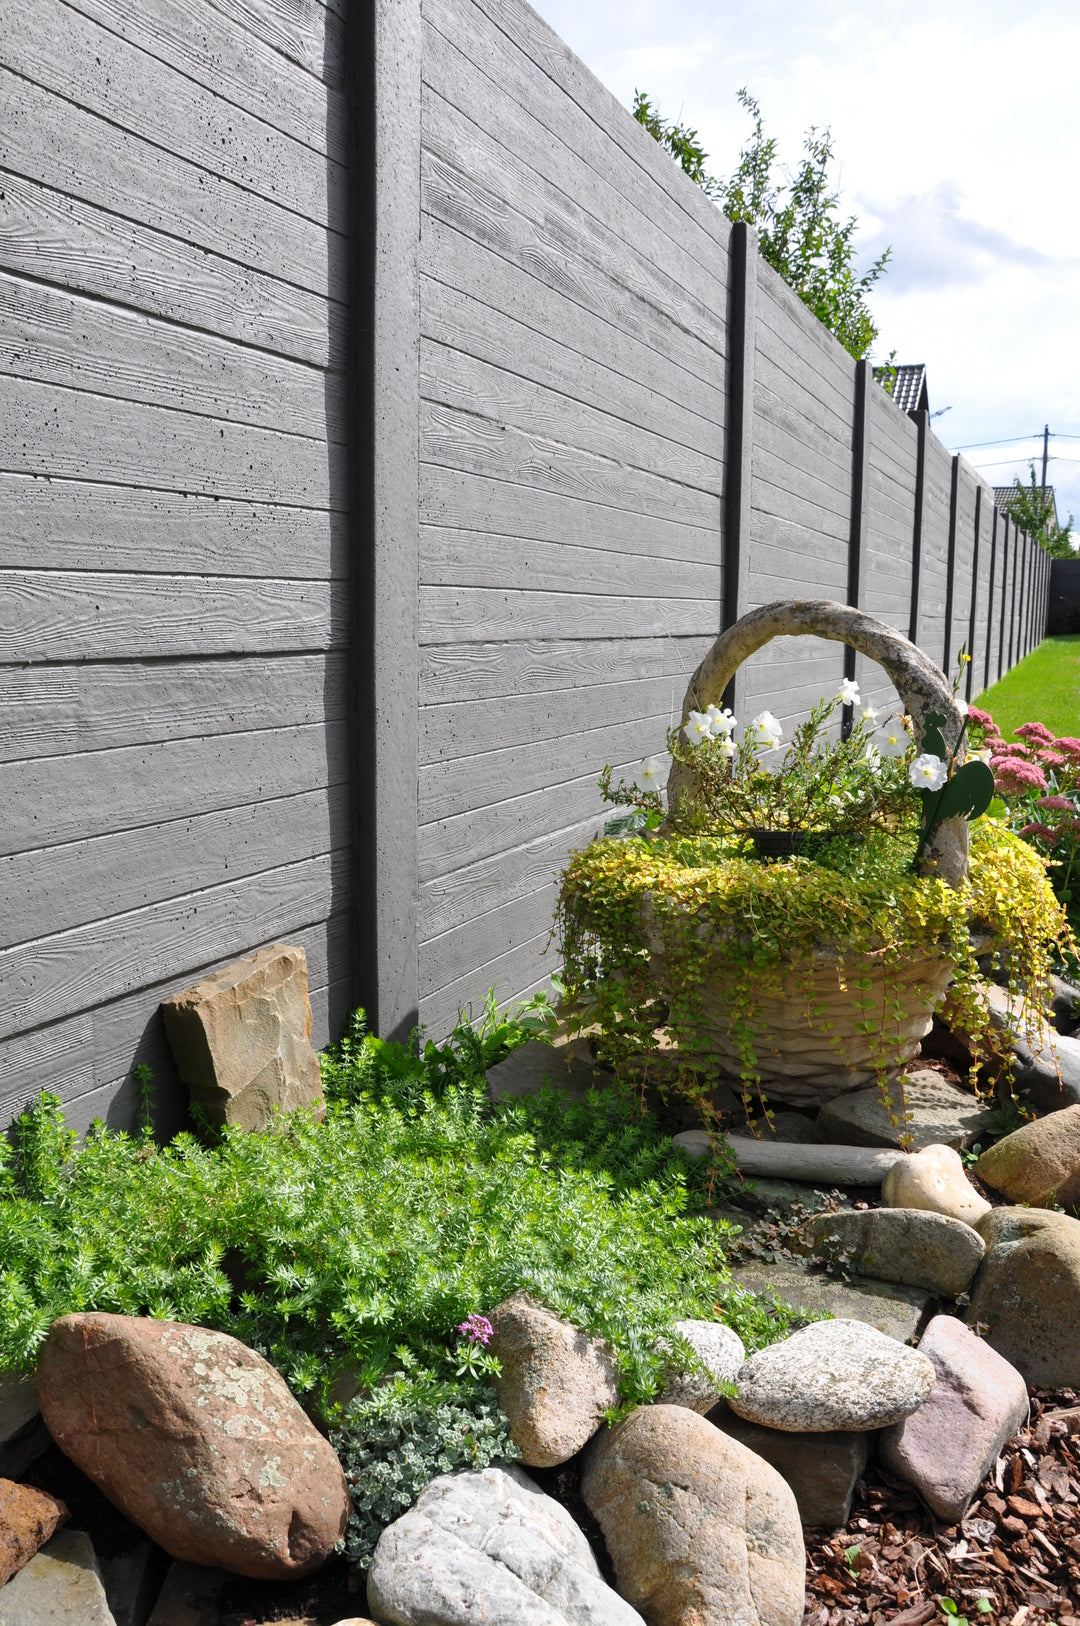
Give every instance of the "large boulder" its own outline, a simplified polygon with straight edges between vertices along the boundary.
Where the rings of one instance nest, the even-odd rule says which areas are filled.
[[[53,1535],[58,1527],[68,1516],[66,1505],[41,1489],[0,1478],[0,1588],[9,1581]]]
[[[569,1514],[515,1466],[448,1474],[429,1483],[411,1510],[383,1531],[376,1548],[367,1580],[368,1607],[387,1626],[553,1626],[642,1626],[641,1615],[603,1581],[588,1542]]]
[[[890,1208],[917,1209],[947,1215],[975,1228],[991,1206],[971,1185],[966,1176],[961,1158],[955,1149],[941,1145],[932,1145],[896,1161],[883,1177],[881,1189],[883,1203]]]
[[[728,1403],[738,1416],[768,1427],[800,1433],[879,1429],[907,1417],[930,1396],[936,1372],[929,1358],[858,1320],[835,1320],[815,1323],[753,1354],[736,1377],[736,1395]]]
[[[900,1147],[902,1131],[916,1151],[937,1143],[959,1148],[973,1143],[983,1132],[988,1113],[972,1092],[950,1082],[934,1069],[912,1070],[902,1090],[898,1084],[892,1084],[894,1114],[903,1121],[899,1130],[893,1123],[878,1086],[844,1094],[823,1105],[817,1118],[821,1140],[868,1147]]]
[[[618,1403],[618,1374],[613,1352],[603,1340],[593,1339],[550,1312],[524,1292],[517,1292],[490,1312],[493,1335],[489,1348],[503,1366],[497,1385],[499,1403],[508,1420],[512,1436],[526,1465],[540,1467],[557,1466],[576,1454],[598,1428],[606,1411]]]
[[[276,943],[217,971],[195,985],[165,1000],[162,1008],[167,1036],[179,1074],[195,1101],[214,1123],[237,1125],[250,1131],[267,1128],[275,1110],[309,1109],[319,1116],[325,1115],[320,1068],[312,1043],[312,1017],[308,996],[305,950]]]
[[[992,1209],[978,1224],[988,1250],[974,1285],[966,1320],[980,1326],[989,1344],[1017,1368],[1027,1382],[1050,1388],[1080,1387],[1080,1222],[1062,1213],[1014,1207]]]
[[[723,1323],[698,1320],[681,1320],[674,1323],[674,1332],[689,1345],[708,1372],[674,1370],[669,1372],[658,1399],[661,1403],[685,1406],[704,1414],[717,1404],[722,1392],[720,1385],[731,1382],[747,1356],[740,1337]],[[664,1353],[669,1346],[662,1346]]]
[[[942,1315],[933,1319],[918,1346],[933,1362],[937,1376],[930,1397],[913,1415],[883,1432],[879,1440],[879,1460],[900,1477],[912,1484],[937,1516],[946,1524],[956,1524],[963,1516],[1006,1440],[1016,1432],[1028,1413],[1028,1398],[1024,1379],[1012,1365],[956,1318]]]
[[[805,1555],[798,1510],[791,1489],[772,1467],[696,1413],[683,1407],[655,1405],[637,1408],[623,1422],[597,1436],[586,1454],[581,1488],[584,1499],[601,1526],[622,1595],[639,1608],[651,1626],[728,1626],[801,1626],[804,1611]]]
[[[125,1514],[174,1557],[256,1578],[276,1579],[307,1575],[320,1567],[345,1531],[349,1508],[345,1478],[335,1454],[301,1409],[275,1369],[232,1336],[178,1323],[94,1313],[64,1316],[52,1325],[39,1357],[35,1386],[44,1419],[57,1444]]]
[[[757,1425],[737,1416],[726,1402],[720,1402],[709,1414],[709,1421],[774,1467],[793,1489],[803,1526],[837,1529],[848,1521],[855,1488],[866,1467],[873,1435],[865,1431],[833,1431],[826,1433],[802,1434]]]
[[[1003,1138],[981,1155],[975,1167],[975,1173],[982,1181],[1008,1198],[1011,1203],[1042,1207],[1054,1202],[1070,1207],[1080,1202],[1080,1105],[1074,1105],[1038,1118]]]
[[[815,1251],[841,1261],[859,1274],[921,1287],[951,1298],[967,1290],[985,1252],[985,1245],[977,1230],[952,1217],[917,1209],[883,1208],[875,1210],[850,1210],[815,1216],[807,1226]]]

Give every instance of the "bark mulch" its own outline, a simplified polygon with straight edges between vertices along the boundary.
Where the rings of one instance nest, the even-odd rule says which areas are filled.
[[[1031,1389],[1029,1426],[1008,1442],[960,1526],[942,1526],[903,1482],[873,1467],[859,1484],[850,1520],[841,1531],[807,1533],[807,1599],[804,1626],[940,1626],[965,1618],[973,1626],[1000,1622],[1015,1626],[1080,1626],[1080,1405],[1075,1391]]]

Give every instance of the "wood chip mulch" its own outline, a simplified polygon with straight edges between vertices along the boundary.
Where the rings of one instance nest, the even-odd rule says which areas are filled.
[[[1080,1626],[1080,1406],[1076,1392],[1032,1390],[1029,1426],[1008,1442],[960,1526],[942,1527],[905,1483],[872,1466],[857,1488],[851,1519],[841,1531],[807,1533],[807,1599],[804,1626],[941,1626],[965,1616],[970,1625]]]

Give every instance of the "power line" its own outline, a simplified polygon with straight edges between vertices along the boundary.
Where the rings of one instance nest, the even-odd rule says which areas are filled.
[[[1002,440],[980,442],[952,448],[955,452],[1017,443],[1023,440],[1042,440],[1043,431],[1036,431],[1029,435],[1020,435]],[[1050,438],[1080,439],[1080,434],[1076,435],[1059,432],[1050,432]]]

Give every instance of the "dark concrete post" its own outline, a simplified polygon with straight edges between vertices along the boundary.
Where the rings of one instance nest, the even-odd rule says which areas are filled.
[[[951,479],[946,578],[945,624],[942,663],[942,669],[949,677],[952,659],[952,626],[954,611],[960,458],[955,454],[951,461]]]
[[[929,428],[929,413],[924,409],[911,414],[916,424],[917,444],[913,520],[911,580],[911,591],[908,636],[912,643],[918,644],[921,583],[921,570],[926,454],[926,445]]]
[[[967,669],[965,696],[970,703],[972,697],[977,630],[976,622],[977,614],[983,492],[981,484],[977,484],[975,492],[975,506],[973,536],[972,573],[967,651],[970,658]]]
[[[732,627],[748,607],[746,581],[750,542],[754,395],[756,349],[757,235],[746,222],[733,224],[729,238],[728,317],[729,350],[728,361],[728,420],[725,471],[722,631]],[[722,701],[739,715],[737,673],[727,687]]]

